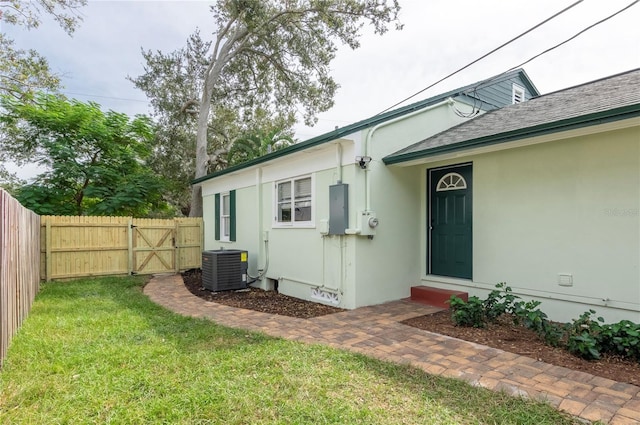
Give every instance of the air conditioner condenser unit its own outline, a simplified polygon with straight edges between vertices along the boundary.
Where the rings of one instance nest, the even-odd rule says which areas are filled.
[[[242,289],[246,288],[248,284],[247,274],[248,266],[248,252],[243,250],[213,250],[202,252],[202,283],[205,288],[213,292]]]

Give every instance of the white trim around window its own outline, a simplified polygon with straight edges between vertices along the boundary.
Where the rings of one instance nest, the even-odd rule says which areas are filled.
[[[289,179],[281,180],[274,183],[273,190],[273,197],[274,201],[273,212],[273,227],[287,228],[288,227],[315,227],[315,199],[314,180],[313,175],[306,175]]]

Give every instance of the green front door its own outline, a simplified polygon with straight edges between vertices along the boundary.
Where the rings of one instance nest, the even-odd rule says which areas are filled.
[[[429,270],[430,274],[468,279],[472,279],[472,164],[464,165],[432,170],[428,170],[429,194],[428,242],[429,252]]]

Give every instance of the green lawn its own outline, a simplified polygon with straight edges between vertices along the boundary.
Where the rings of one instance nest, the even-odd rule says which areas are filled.
[[[527,401],[469,386],[463,382],[431,376],[415,368],[395,365],[326,347],[307,345],[220,326],[208,321],[178,316],[152,303],[142,293],[143,277],[89,279],[44,285],[27,320],[13,341],[0,376],[0,424],[110,423],[233,424],[454,424],[466,423],[561,424],[577,423],[544,404]]]

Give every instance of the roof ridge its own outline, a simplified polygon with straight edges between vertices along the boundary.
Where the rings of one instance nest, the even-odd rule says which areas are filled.
[[[640,68],[636,68],[621,72],[611,75],[599,78],[567,87],[533,97],[530,100],[538,99],[544,97],[545,97],[570,90],[576,89],[580,87],[598,83],[604,81],[616,78],[639,71],[640,71]]]

